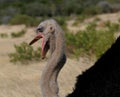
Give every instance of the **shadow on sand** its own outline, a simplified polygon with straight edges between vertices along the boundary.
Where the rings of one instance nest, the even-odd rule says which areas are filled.
[[[97,60],[97,62],[89,69],[81,75],[80,74],[77,78],[77,83],[75,84],[75,88],[73,92],[66,97],[120,97],[120,36],[116,41],[111,47],[111,48],[106,51],[101,57],[101,58]]]

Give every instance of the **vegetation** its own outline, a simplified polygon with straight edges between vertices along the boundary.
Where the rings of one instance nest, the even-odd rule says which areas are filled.
[[[10,24],[14,25],[21,24],[25,24],[27,27],[32,26],[37,26],[43,19],[47,18],[51,18],[51,17],[58,21],[58,22],[62,27],[66,33],[65,34],[66,39],[67,51],[68,56],[72,56],[77,57],[86,55],[89,56],[93,56],[98,57],[108,48],[109,48],[114,41],[114,34],[120,30],[120,18],[118,25],[116,22],[116,24],[109,22],[110,21],[104,23],[104,27],[100,30],[97,29],[98,27],[96,22],[100,21],[100,19],[96,18],[93,23],[89,24],[85,30],[83,31],[79,31],[75,34],[74,34],[67,30],[66,25],[66,20],[70,19],[75,17],[75,21],[73,25],[74,26],[78,26],[79,22],[83,22],[85,18],[98,14],[104,13],[108,13],[118,11],[120,10],[117,6],[117,11],[114,5],[114,7],[113,8],[113,4],[120,4],[120,0],[107,0],[105,1],[97,0],[49,0],[51,1],[45,0],[11,0],[13,1],[7,0],[1,0],[0,3],[0,23],[3,24]],[[10,58],[12,62],[17,62],[19,61],[23,63],[32,60],[38,60],[38,57],[40,57],[40,48],[37,49],[39,50],[32,50],[34,49],[25,43],[21,43],[23,44],[13,46],[16,48],[16,52],[9,55]],[[24,35],[25,34],[25,30],[18,32],[13,32],[10,36],[14,38],[16,37],[20,37]],[[6,35],[2,34],[1,37],[6,37]],[[38,56],[37,58],[35,57]]]
[[[23,30],[18,32],[13,32],[11,33],[11,37],[14,38],[22,37],[26,32],[27,31]]]
[[[33,0],[35,1],[29,0],[11,0],[13,1],[7,0],[1,0],[0,3],[0,23],[4,23],[16,24],[16,23],[20,24],[25,22],[26,25],[30,26],[34,26],[37,21],[35,20],[39,17],[43,18],[46,17],[51,17],[62,16],[60,17],[66,16],[81,15],[85,16],[89,16],[102,13],[114,12],[115,10],[117,11],[118,10],[120,10],[120,9],[118,6],[116,10],[114,6],[113,8],[113,4],[117,4],[116,7],[119,3],[120,5],[120,1],[118,0],[108,0],[104,1],[98,0],[53,0],[55,1],[51,0],[50,1],[46,0]]]
[[[38,18],[34,18],[30,16],[26,15],[16,14],[18,15],[16,15],[11,19],[9,23],[13,25],[17,25],[24,24],[28,27],[30,26],[34,26],[38,25],[38,23],[43,19]]]
[[[94,23],[89,24],[85,30],[83,31],[79,31],[79,32],[75,34],[73,33],[67,32],[65,36],[66,36],[67,47],[67,51],[68,55],[76,57],[82,56],[86,55],[90,57],[92,56],[99,57],[109,48],[114,41],[115,39],[114,34],[117,33],[118,30],[120,30],[120,24],[114,24],[109,22],[109,23],[106,24],[106,27],[100,30],[98,30],[96,29],[97,25]],[[107,31],[106,29],[107,26]]]
[[[66,49],[68,57],[74,57],[79,58],[77,57],[84,56],[93,57],[93,56],[98,58],[99,57],[110,47],[115,40],[115,36],[114,36],[120,29],[120,23],[117,24],[117,23],[106,22],[104,26],[101,30],[98,30],[97,28],[96,19],[95,22],[89,23],[85,30],[78,31],[76,34],[70,32],[64,27],[66,27],[64,23],[62,24],[65,26],[61,26],[66,29],[64,29],[66,33],[65,32],[66,44],[67,45]],[[19,45],[16,45],[14,46],[16,51],[17,52],[9,54],[10,60],[15,63],[18,62],[24,63],[35,60],[36,61],[40,60],[40,53],[41,49],[39,48],[36,50],[35,50],[30,46],[26,43],[24,42]]]
[[[39,48],[36,50],[33,49],[31,45],[30,47],[27,43],[24,42],[19,45],[14,45],[15,49],[16,52],[12,53],[9,54],[10,60],[11,62],[16,63],[18,62],[23,63],[29,63],[29,61],[33,60],[31,61],[36,60],[34,61],[39,60],[40,60],[40,48]]]
[[[7,38],[9,36],[5,33],[1,33],[0,36],[2,38]]]

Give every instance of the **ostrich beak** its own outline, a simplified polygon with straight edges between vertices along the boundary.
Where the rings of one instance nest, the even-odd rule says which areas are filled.
[[[39,32],[38,32],[34,39],[28,44],[31,45],[37,41],[41,38],[43,39],[42,42],[42,51],[41,56],[42,54],[42,59],[44,59],[47,52],[49,48],[48,43],[49,42],[45,41],[45,37],[43,33]]]
[[[35,37],[29,44],[30,45],[31,45],[37,41],[44,36],[40,33],[38,33]]]

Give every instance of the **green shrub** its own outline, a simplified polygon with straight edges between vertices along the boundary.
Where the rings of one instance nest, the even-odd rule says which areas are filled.
[[[80,14],[81,15],[77,15],[76,20],[76,21],[83,22],[86,18],[90,17],[88,15]]]
[[[90,17],[90,16],[82,14],[75,16],[75,20],[74,18],[75,22],[71,25],[74,26],[79,26],[77,25],[81,23],[84,22],[85,19],[89,17]]]
[[[118,20],[119,24],[120,22],[120,17]]]
[[[7,38],[9,36],[5,33],[1,33],[0,36],[2,38]]]
[[[83,14],[88,15],[93,15],[100,14],[101,13],[101,9],[97,6],[88,6],[90,7],[85,7],[83,13]]]
[[[10,24],[15,25],[25,24],[27,26],[36,26],[38,23],[39,21],[40,23],[41,19],[35,18],[32,17],[27,15],[17,14],[16,16],[11,19]]]
[[[98,39],[96,43],[95,41],[95,53],[97,57],[100,57],[101,55],[102,54],[112,45],[115,40],[114,35],[115,34],[108,31],[109,32],[100,31],[96,32],[100,34],[98,34]]]
[[[87,28],[86,29],[86,30],[91,31],[97,30],[96,29],[97,26],[95,21],[93,22],[88,24]]]
[[[96,22],[102,21],[101,20],[101,18],[97,17],[93,20]]]
[[[110,30],[108,31],[116,32],[120,30],[120,24],[116,23],[112,23],[109,21],[108,21],[104,24],[106,24],[106,27]]]
[[[21,37],[24,35],[25,35],[26,31],[25,30],[21,30],[23,31],[20,31],[16,33],[17,32],[12,32],[11,35],[12,38],[16,38]]]
[[[31,47],[33,46],[28,45],[28,44],[24,42],[19,45],[14,45],[15,49],[15,52],[14,53],[10,53],[9,56],[11,62],[16,63],[18,62],[23,63],[29,63],[31,61],[35,60],[36,61],[40,60],[40,51],[41,51],[39,47],[37,50],[35,50]]]
[[[104,53],[111,45],[114,41],[114,33],[112,33],[108,31],[99,30],[99,31],[95,29],[96,27],[97,26],[93,23],[89,25],[88,26],[86,29],[87,30],[81,31],[79,31],[79,32],[75,34],[71,33],[67,33],[65,34],[66,38],[67,46],[67,52],[68,54],[73,56],[78,57],[83,55],[92,56],[100,57],[100,55]]]

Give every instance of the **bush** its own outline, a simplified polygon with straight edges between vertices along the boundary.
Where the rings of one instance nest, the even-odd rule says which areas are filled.
[[[85,8],[84,9],[83,14],[88,15],[93,15],[100,14],[101,13],[101,9],[97,6],[90,6]]]
[[[51,17],[52,13],[52,9],[51,11],[52,6],[50,4],[46,4],[35,2],[34,2],[27,4],[25,7],[25,14],[26,14],[30,16],[38,16],[36,17],[43,16],[49,16],[50,15]],[[54,13],[54,12],[53,11],[53,13]]]
[[[19,45],[14,45],[16,52],[12,53],[9,54],[10,61],[14,63],[20,62],[18,63],[25,63],[23,64],[28,63],[29,63],[29,62],[34,60],[35,61],[41,60],[40,59],[40,51],[41,51],[39,47],[37,50],[34,50],[31,46],[24,42]]]
[[[1,33],[0,36],[2,38],[7,38],[9,36],[5,33]]]
[[[83,56],[81,55],[86,55],[91,57],[92,56],[101,57],[99,56],[105,52],[103,51],[106,51],[111,45],[114,41],[114,33],[112,33],[108,31],[104,32],[106,31],[101,30],[97,31],[99,30],[96,30],[96,25],[93,23],[89,25],[88,26],[86,29],[87,30],[81,31],[79,31],[79,32],[75,34],[71,33],[67,33],[65,34],[66,38],[67,46],[67,53],[70,55],[74,55],[76,57]]]
[[[109,21],[108,20],[105,24],[109,31],[116,32],[120,30],[120,24],[116,23],[112,23]]]
[[[25,35],[26,31],[24,30],[21,31],[16,33],[17,32],[12,32],[11,35],[12,38],[16,38],[21,37],[24,35]]]
[[[41,21],[37,19],[26,15],[17,14],[16,16],[11,19],[10,24],[15,25],[25,24],[27,26],[36,26],[38,23],[39,22]]]

